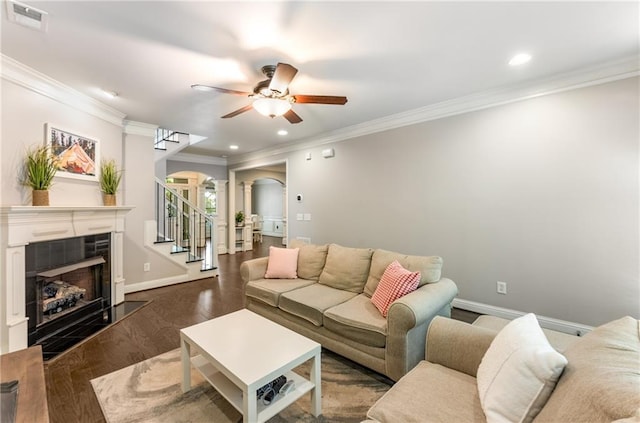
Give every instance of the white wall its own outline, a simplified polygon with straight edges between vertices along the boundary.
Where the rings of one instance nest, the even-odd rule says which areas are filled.
[[[410,254],[441,255],[444,259],[443,274],[456,282],[462,299],[593,326],[628,314],[640,319],[639,244],[639,132],[638,77],[555,94],[370,135],[276,157],[289,159],[289,214],[311,213],[312,221],[289,220],[289,237],[308,236],[315,243],[334,242],[349,246],[383,248]],[[496,294],[497,280],[508,282],[508,295]],[[323,159],[319,151],[330,146],[335,149],[335,158]],[[302,203],[295,202],[296,193],[305,195]],[[311,151],[313,160],[304,160],[305,152]],[[233,166],[251,166],[247,162]]]

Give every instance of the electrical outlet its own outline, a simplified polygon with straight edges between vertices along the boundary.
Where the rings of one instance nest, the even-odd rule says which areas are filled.
[[[497,281],[497,286],[496,284],[497,289],[497,293],[505,295],[507,294],[507,283],[505,282]]]
[[[143,267],[145,272],[151,271],[150,270],[150,263],[146,262],[148,263],[144,263]]]

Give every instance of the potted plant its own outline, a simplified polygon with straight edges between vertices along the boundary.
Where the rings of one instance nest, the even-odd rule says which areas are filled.
[[[105,206],[116,206],[116,193],[120,184],[122,175],[122,171],[118,169],[114,159],[109,160],[104,160],[101,162],[100,177],[99,176],[101,190],[103,194],[103,201]]]
[[[239,211],[235,214],[235,218],[236,226],[243,226],[244,221],[245,219],[245,215],[243,211]]]
[[[32,147],[26,154],[23,171],[24,170],[23,183],[32,188],[32,206],[49,206],[49,189],[53,182],[53,179],[58,169],[56,157],[52,153],[48,145]]]

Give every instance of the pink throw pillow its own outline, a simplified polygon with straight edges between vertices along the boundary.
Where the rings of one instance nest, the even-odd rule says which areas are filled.
[[[286,248],[279,248],[271,246],[269,248],[269,253],[267,269],[264,278],[297,279],[297,265],[299,248],[290,249]]]
[[[421,276],[420,272],[412,272],[403,268],[397,260],[388,265],[384,272],[376,289],[372,296],[371,301],[378,309],[384,317],[386,317],[391,303],[397,299],[417,289]]]

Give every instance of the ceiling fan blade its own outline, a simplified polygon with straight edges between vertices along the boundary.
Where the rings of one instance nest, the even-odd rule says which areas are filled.
[[[296,68],[288,64],[282,63],[278,63],[276,67],[275,72],[273,76],[269,85],[269,89],[276,92],[280,94],[285,94],[287,90],[288,86],[298,72]]]
[[[291,109],[283,115],[291,124],[296,124],[302,122],[302,118],[298,115]]]
[[[199,84],[195,84],[190,87],[200,91],[208,91],[206,92],[216,91],[222,93],[237,95],[248,96],[253,93],[241,91],[228,89],[217,87],[210,86]]]
[[[347,97],[341,96],[332,96],[310,95],[295,95],[291,97],[293,97],[296,103],[321,104],[325,104],[344,105],[348,101]]]
[[[222,118],[231,118],[236,116],[240,114],[250,110],[253,108],[252,104],[250,104],[248,105],[243,107],[228,114],[221,117]]]

